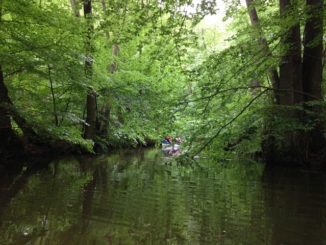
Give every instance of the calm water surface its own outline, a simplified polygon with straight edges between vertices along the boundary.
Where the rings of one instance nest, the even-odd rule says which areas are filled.
[[[19,174],[2,176],[0,182],[0,244],[68,244],[213,244],[326,244],[326,198],[325,191],[326,177],[321,173],[280,169],[267,170],[262,164],[252,163],[229,163],[201,161],[195,166],[180,166],[176,164],[167,164],[160,151],[154,150],[138,151],[125,151],[98,158],[75,158],[53,161],[45,168],[38,170],[23,169]]]

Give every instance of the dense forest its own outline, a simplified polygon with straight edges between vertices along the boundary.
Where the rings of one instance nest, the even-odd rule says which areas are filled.
[[[157,146],[166,135],[179,136],[184,140],[186,160],[202,153],[214,158],[260,158],[268,163],[322,165],[326,158],[324,76],[325,53],[323,24],[325,16],[323,0],[247,0],[243,2],[236,1],[142,0],[0,0],[0,156],[2,160],[27,156],[40,156],[50,154],[91,154],[107,152],[116,147]],[[217,19],[224,8],[224,28],[207,24],[206,18]]]

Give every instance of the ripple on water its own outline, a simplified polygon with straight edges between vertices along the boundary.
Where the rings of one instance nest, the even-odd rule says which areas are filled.
[[[325,244],[326,238],[325,218],[326,214],[325,181],[324,175],[312,175],[308,173],[295,173],[285,170],[267,171],[262,164],[231,163],[225,164],[213,163],[207,164],[207,159],[198,167],[194,166],[190,167],[161,164],[162,160],[156,152],[146,151],[142,153],[113,155],[98,159],[66,160],[55,162],[49,167],[29,176],[24,183],[14,193],[11,187],[5,188],[0,187],[0,197],[6,197],[1,200],[0,215],[0,244],[113,244]]]

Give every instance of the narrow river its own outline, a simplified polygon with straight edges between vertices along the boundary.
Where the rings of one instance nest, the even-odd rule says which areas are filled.
[[[122,151],[97,158],[71,158],[53,161],[45,168],[31,171],[27,168],[15,175],[3,174],[0,181],[0,244],[45,244],[49,245],[118,244],[303,244],[326,244],[326,176],[322,173],[302,171],[295,171],[291,169],[265,169],[263,164],[248,162],[217,162],[199,160],[196,166],[181,166],[175,163],[169,163],[159,150]]]

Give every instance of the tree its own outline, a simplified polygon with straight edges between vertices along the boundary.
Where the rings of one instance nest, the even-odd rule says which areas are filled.
[[[9,150],[9,147],[15,145],[15,141],[17,141],[17,138],[12,129],[11,124],[10,111],[9,113],[8,107],[10,104],[10,100],[9,98],[7,89],[4,83],[4,78],[2,68],[0,65],[0,138],[4,141],[1,145],[0,151],[0,155],[4,154],[5,152]]]
[[[303,79],[303,90],[305,94],[305,101],[308,105],[308,109],[313,112],[311,116],[307,113],[306,118],[314,124],[312,129],[308,133],[307,138],[307,148],[309,153],[318,155],[324,152],[326,144],[323,134],[325,121],[322,115],[324,111],[320,103],[323,99],[322,94],[323,70],[322,62],[323,56],[323,22],[324,4],[322,0],[306,0],[306,6],[307,10],[306,12],[307,18],[304,30],[304,39],[303,44],[304,48],[303,63],[303,71],[302,75]],[[309,105],[311,101],[313,105]]]
[[[261,150],[266,161],[272,163],[301,163],[322,162],[326,146],[323,134],[325,121],[323,114],[324,100],[322,96],[322,66],[323,6],[322,1],[296,1],[280,0],[278,4],[270,2],[246,0],[247,11],[237,5],[230,4],[227,14],[233,17],[233,35],[229,39],[229,46],[224,50],[208,54],[202,63],[196,66],[191,72],[196,84],[195,88],[182,104],[189,104],[187,114],[192,115],[193,123],[197,128],[191,141],[197,154],[205,148],[212,154],[218,149],[229,149],[229,144],[236,151],[247,142],[261,142],[261,148],[255,147],[257,151]],[[299,30],[304,26],[303,38]],[[249,15],[249,19],[245,18],[244,14]],[[221,151],[216,151],[221,155]]]
[[[0,139],[4,140],[3,141],[3,145],[2,143],[0,150],[0,154],[3,154],[3,152],[8,150],[8,149],[13,143],[14,139],[16,139],[17,140],[11,126],[11,123],[10,114],[8,110],[8,106],[10,103],[10,99],[8,95],[8,91],[6,86],[4,82],[4,76],[1,64],[0,65]],[[2,2],[0,2],[0,26],[2,23]]]
[[[81,148],[75,137],[71,142],[72,137],[63,136],[59,123],[59,112],[60,114],[60,125],[64,121],[64,117],[67,112],[69,103],[68,94],[72,95],[71,91],[72,83],[77,92],[81,79],[76,75],[80,69],[79,62],[76,58],[78,42],[75,35],[80,30],[75,27],[70,29],[75,23],[71,18],[67,17],[67,11],[63,9],[58,15],[59,4],[41,5],[28,1],[20,0],[15,2],[9,1],[1,1],[3,12],[0,31],[3,38],[0,52],[1,74],[1,109],[4,113],[1,122],[7,128],[1,138],[4,142],[10,142],[10,150],[20,149],[14,144],[12,139],[21,139],[15,142],[24,148],[18,152],[29,155],[53,152],[77,152],[86,150]],[[50,109],[47,102],[55,100],[55,110]],[[1,151],[1,157],[12,154],[11,150]],[[53,130],[52,126],[58,127],[58,131]],[[53,115],[57,117],[53,124]],[[49,78],[51,78],[49,87]]]
[[[321,0],[315,1],[306,1],[305,10],[306,17],[305,22],[303,46],[304,48],[302,59],[301,52],[301,47],[302,43],[300,31],[300,23],[292,20],[298,16],[298,3],[286,0],[280,0],[280,10],[281,22],[284,23],[281,34],[281,43],[283,52],[280,67],[280,85],[279,90],[281,106],[291,106],[283,108],[278,116],[285,119],[290,118],[299,124],[299,127],[285,134],[288,135],[280,142],[274,142],[272,148],[276,147],[272,154],[268,154],[267,161],[274,162],[280,162],[285,159],[296,162],[305,162],[316,161],[320,163],[323,157],[322,154],[325,148],[326,144],[323,134],[323,126],[324,120],[321,113],[322,91],[322,54],[323,18],[321,13],[323,13],[323,3]],[[303,111],[298,109],[297,105],[303,106]],[[264,151],[269,151],[269,148]],[[278,144],[278,147],[274,145]]]
[[[259,43],[262,49],[266,56],[270,56],[273,54],[272,53],[269,48],[268,43],[263,33],[256,8],[255,8],[253,0],[246,0],[246,4],[247,6],[248,12],[252,26],[257,29]],[[275,67],[271,67],[268,72],[269,72],[269,77],[272,83],[272,84],[274,91],[274,98],[276,103],[280,103],[279,99],[280,99],[277,91],[278,91],[280,85],[279,76],[278,72]]]
[[[73,13],[76,17],[80,17],[78,2],[75,1],[77,0],[70,0],[71,5]]]
[[[91,83],[93,72],[93,59],[92,52],[93,32],[94,30],[92,16],[92,0],[84,0],[84,16],[86,20],[87,24],[87,34],[85,43],[86,47],[85,64],[85,71],[86,79]],[[96,113],[97,109],[96,102],[96,93],[90,85],[89,90],[87,94],[86,107],[86,122],[84,134],[84,139],[94,139],[96,134]]]

